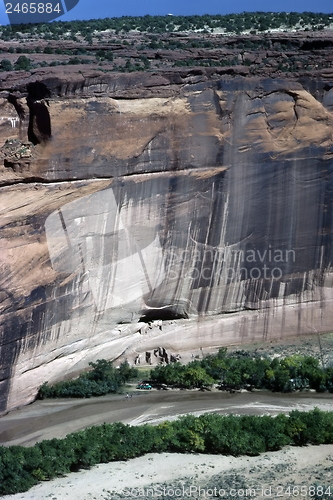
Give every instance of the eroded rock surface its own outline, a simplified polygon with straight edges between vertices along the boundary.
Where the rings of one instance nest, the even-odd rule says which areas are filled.
[[[32,75],[2,92],[0,131],[1,142],[12,141],[13,151],[2,150],[0,214],[1,276],[0,295],[1,347],[0,408],[2,412],[32,400],[40,384],[77,373],[94,359],[126,357],[133,363],[137,355],[162,346],[174,353],[193,348],[330,330],[332,322],[332,277],[333,85],[331,75],[286,80],[210,75],[208,71],[169,71],[156,74],[104,75],[97,72],[56,77],[56,73]],[[163,328],[145,329],[143,322],[163,319]],[[30,98],[35,88],[44,88],[44,94]],[[27,143],[29,130],[37,140]],[[20,117],[12,102],[20,103]],[[21,145],[29,153],[20,157]]]

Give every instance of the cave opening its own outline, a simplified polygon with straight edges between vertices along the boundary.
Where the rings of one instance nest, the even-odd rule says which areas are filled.
[[[49,104],[47,98],[51,96],[50,91],[44,83],[36,81],[37,82],[32,82],[27,85],[27,90],[28,94],[27,99],[27,103],[30,112],[28,130],[28,140],[35,145],[45,142],[51,138],[51,120],[48,108]]]
[[[172,308],[154,309],[147,311],[141,316],[139,321],[142,322],[148,323],[152,321],[156,321],[160,320],[164,321],[171,320],[184,319],[188,319],[188,315],[185,310],[181,311],[176,309],[171,307]]]

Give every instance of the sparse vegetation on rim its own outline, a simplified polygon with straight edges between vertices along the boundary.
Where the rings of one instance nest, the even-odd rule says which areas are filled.
[[[55,22],[46,24],[6,26],[0,27],[0,53],[5,54],[0,62],[0,71],[22,70],[17,54],[23,55],[31,61],[23,70],[69,65],[94,65],[104,72],[125,72],[152,71],[168,68],[190,67],[221,68],[239,66],[243,67],[246,74],[256,74],[268,68],[272,71],[283,73],[292,73],[301,69],[307,71],[331,67],[332,63],[329,53],[333,46],[330,32],[333,27],[333,15],[306,12],[302,13],[269,13],[257,12],[229,15],[179,16],[153,16],[110,18],[85,21]],[[306,40],[308,32],[319,37],[324,33],[329,34],[327,40]]]
[[[114,18],[94,19],[87,21],[59,21],[45,24],[2,26],[2,39],[7,40],[16,38],[23,34],[57,40],[61,38],[76,40],[78,36],[84,37],[88,42],[100,32],[110,30],[117,34],[133,31],[156,33],[195,31],[215,32],[213,30],[223,30],[227,33],[239,34],[245,31],[250,32],[263,32],[271,30],[312,29],[321,30],[333,24],[333,14],[329,14],[306,12],[301,13],[293,12],[244,12],[240,14],[177,16],[152,16],[148,15],[140,17],[132,16],[126,16]]]

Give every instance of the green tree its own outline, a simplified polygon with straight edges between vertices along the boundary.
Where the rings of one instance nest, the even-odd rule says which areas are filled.
[[[209,376],[205,370],[201,367],[199,362],[194,361],[187,366],[183,373],[182,380],[182,387],[193,388],[193,387],[198,388],[207,387],[211,386],[214,382],[213,378]]]
[[[23,70],[28,71],[30,68],[31,70],[31,63],[30,59],[23,55],[21,56],[19,56],[14,65],[15,70]]]
[[[4,71],[11,71],[13,70],[13,66],[10,60],[6,59],[2,59],[0,63],[1,70]]]
[[[93,368],[89,371],[82,374],[76,379],[57,383],[52,386],[45,382],[39,389],[39,399],[57,397],[77,397],[88,398],[118,391],[126,381],[137,376],[137,370],[129,366],[127,362],[122,363],[118,369],[114,368],[112,362],[103,359],[88,364]]]

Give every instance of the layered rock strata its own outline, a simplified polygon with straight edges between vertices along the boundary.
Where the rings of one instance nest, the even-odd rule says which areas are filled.
[[[310,78],[283,80],[211,74],[207,70],[175,71],[111,76],[98,73],[58,75],[40,72],[2,89],[0,132],[2,144],[0,223],[1,267],[0,408],[3,412],[33,400],[41,383],[76,374],[93,359],[127,357],[132,363],[138,354],[161,346],[175,352],[201,347],[331,330],[332,318],[332,285],[333,81],[329,72]],[[163,320],[163,327],[145,328],[145,321]]]

